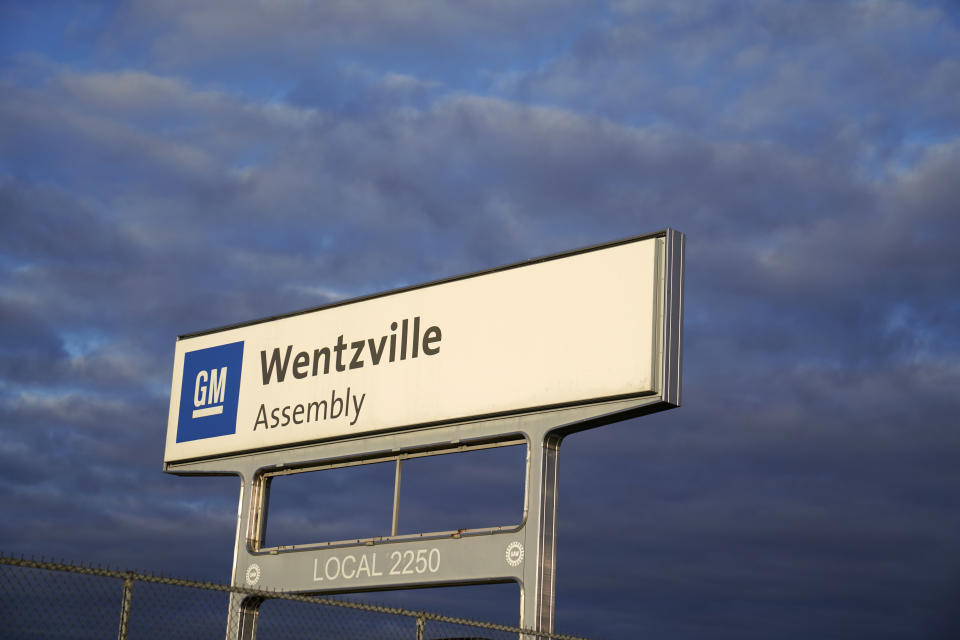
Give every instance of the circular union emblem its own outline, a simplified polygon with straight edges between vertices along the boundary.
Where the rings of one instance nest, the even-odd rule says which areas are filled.
[[[505,554],[506,562],[512,567],[516,567],[520,565],[524,557],[524,549],[522,544],[515,540],[507,545]]]
[[[258,564],[255,563],[248,566],[245,574],[245,578],[247,585],[252,586],[256,585],[259,581],[261,576],[261,570]]]

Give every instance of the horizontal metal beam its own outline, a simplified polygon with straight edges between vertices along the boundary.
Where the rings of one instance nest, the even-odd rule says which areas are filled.
[[[549,433],[565,434],[675,407],[657,396],[644,396],[579,407],[573,407],[471,422],[457,423],[392,433],[370,435],[276,451],[244,454],[226,458],[164,464],[164,471],[178,475],[239,475],[250,479],[260,472],[278,473],[286,468],[302,469],[306,467],[365,460],[381,457],[387,460],[399,453],[436,450],[486,442],[508,442],[523,437],[529,441],[542,439]]]
[[[416,539],[358,546],[315,549],[302,549],[263,554],[240,553],[238,557],[238,573],[242,572],[245,586],[303,593],[330,593],[408,588],[444,585],[507,582],[523,582],[523,552],[526,533],[523,528],[513,531],[458,538]]]

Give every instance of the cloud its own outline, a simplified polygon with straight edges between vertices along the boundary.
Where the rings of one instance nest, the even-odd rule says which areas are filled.
[[[410,64],[437,59],[432,52],[442,50],[448,62],[455,60],[500,59],[533,46],[543,50],[562,40],[567,31],[587,14],[585,8],[570,2],[543,2],[517,3],[483,0],[445,4],[418,1],[386,5],[375,2],[224,2],[213,0],[204,2],[131,2],[115,12],[99,48],[109,53],[147,49],[150,58],[163,68],[221,68],[225,64],[261,65],[264,60],[285,62],[287,74],[292,69],[308,69],[330,52],[343,48],[354,51],[357,57],[372,57]]]
[[[823,157],[836,153],[889,157],[904,139],[921,132],[927,136],[950,135],[958,123],[956,82],[944,83],[943,78],[954,77],[960,34],[941,6],[897,2],[791,3],[636,3],[616,3],[611,21],[583,33],[566,54],[557,55],[542,67],[495,74],[495,86],[503,95],[522,100],[547,101],[633,123],[660,123],[717,137],[783,141],[798,149],[807,148]],[[918,34],[932,30],[938,35],[919,47]]]

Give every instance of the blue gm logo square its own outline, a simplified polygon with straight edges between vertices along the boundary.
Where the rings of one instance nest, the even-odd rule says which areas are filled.
[[[235,433],[244,343],[242,341],[185,353],[178,423],[176,442],[184,442],[226,435]]]

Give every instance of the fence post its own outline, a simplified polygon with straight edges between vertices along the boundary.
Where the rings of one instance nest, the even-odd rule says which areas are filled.
[[[424,640],[425,636],[425,625],[426,621],[424,616],[420,612],[416,618],[416,640]]]
[[[118,636],[118,640],[127,640],[129,625],[132,596],[132,591],[134,583],[133,571],[128,571],[126,576],[123,581],[122,590],[121,615]]]

